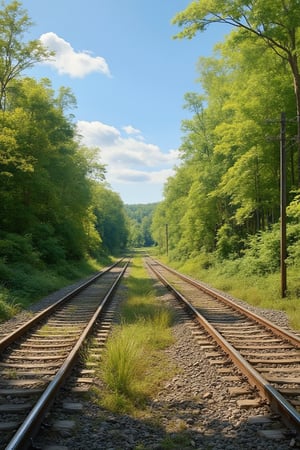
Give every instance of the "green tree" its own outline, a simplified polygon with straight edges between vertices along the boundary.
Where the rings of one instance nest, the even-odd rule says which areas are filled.
[[[106,252],[123,248],[127,240],[127,222],[121,201],[118,195],[109,190],[105,184],[105,167],[100,161],[99,149],[86,147],[80,144],[80,138],[77,134],[71,111],[76,105],[76,100],[70,89],[61,87],[56,95],[48,78],[38,81],[28,77],[22,78],[20,72],[50,55],[36,40],[26,44],[22,42],[23,35],[31,24],[27,14],[21,7],[20,2],[14,1],[0,12],[0,107],[3,111],[0,115],[0,259],[0,279],[6,281],[12,278],[7,264],[18,265],[28,270],[34,266],[39,269],[49,265],[63,264],[67,260],[81,260],[89,254],[96,257]]]
[[[1,117],[2,125],[0,136],[9,136],[14,144],[10,149],[10,158],[6,157],[4,152],[0,152],[0,176],[2,188],[0,194],[2,207],[0,213],[0,225],[3,230],[23,235],[28,234],[32,235],[34,243],[46,260],[54,262],[54,255],[59,253],[55,250],[49,255],[50,242],[47,238],[47,233],[53,244],[56,239],[56,246],[60,246],[65,256],[72,258],[82,258],[89,245],[88,228],[87,219],[96,220],[88,213],[92,197],[89,174],[92,168],[85,148],[80,146],[75,137],[75,128],[71,121],[65,117],[48,80],[36,81],[30,78],[14,81],[15,89],[10,92],[9,100],[11,107]]]
[[[152,203],[148,204],[139,204],[125,205],[126,214],[129,218],[129,225],[130,235],[129,242],[131,246],[138,247],[148,247],[153,245],[154,243],[151,232],[151,227],[153,214],[156,207],[158,203]]]
[[[269,49],[265,49],[260,41],[256,42],[252,39],[235,42],[236,33],[232,32],[223,45],[219,46],[221,56],[219,60],[227,69],[228,74],[227,78],[223,78],[222,91],[226,90],[227,94],[222,107],[227,113],[215,129],[215,138],[214,155],[219,154],[225,163],[225,170],[215,193],[221,198],[228,199],[231,210],[230,214],[238,226],[247,226],[247,231],[253,233],[270,225],[278,219],[279,147],[279,142],[269,137],[278,135],[278,124],[266,120],[282,110],[293,111],[293,94],[289,79],[289,73],[284,65],[279,66],[274,55]],[[210,83],[216,76],[214,63],[210,69],[206,66],[209,75],[205,81],[210,97],[215,95],[215,91],[208,88]],[[289,188],[293,185],[294,175],[293,153],[290,148],[291,154],[288,181]],[[236,46],[236,52],[232,52],[233,41]]]
[[[198,31],[204,31],[210,25],[216,23],[223,23],[239,29],[238,39],[242,39],[245,37],[253,36],[256,41],[257,37],[283,61],[288,63],[293,77],[294,90],[296,102],[296,109],[298,120],[298,185],[300,182],[300,88],[299,53],[299,42],[300,12],[298,0],[291,0],[287,1],[277,0],[256,0],[252,2],[236,0],[199,0],[193,2],[183,11],[174,16],[173,23],[185,28],[175,36],[183,39],[184,37],[193,38]]]
[[[12,81],[18,77],[24,70],[34,65],[35,63],[50,57],[52,53],[45,49],[39,40],[32,40],[26,43],[22,41],[24,35],[33,24],[26,11],[21,8],[21,3],[15,0],[6,6],[3,0],[1,4],[2,8],[0,11],[0,109],[5,111],[7,98],[7,91]]]
[[[121,199],[118,194],[112,191],[106,186],[98,183],[94,183],[93,190],[93,202],[94,214],[96,218],[96,222],[95,227],[101,238],[104,248],[108,251],[113,253],[121,250],[125,248],[128,240],[128,222],[127,224],[125,209]]]
[[[170,257],[175,258],[187,258],[203,252],[217,252],[218,256],[223,258],[240,256],[249,242],[248,236],[272,226],[279,218],[279,159],[278,124],[265,120],[279,115],[282,109],[291,113],[294,108],[293,88],[290,83],[290,74],[285,64],[279,65],[275,54],[258,39],[250,38],[239,39],[239,31],[232,31],[224,43],[217,45],[215,56],[208,58],[199,58],[198,67],[203,94],[191,93],[186,94],[184,107],[192,113],[192,117],[182,122],[183,137],[180,149],[182,161],[174,176],[168,180],[164,193],[164,200],[157,210],[153,222],[153,235],[164,251],[164,226],[168,222]],[[292,187],[294,177],[293,152],[289,149],[290,161],[288,172],[288,188]],[[291,128],[291,135],[295,135],[296,123]],[[236,52],[231,52],[234,45]]]
[[[143,233],[142,234],[141,224],[132,218],[128,217],[128,226],[129,230],[128,245],[131,247],[137,247],[135,248],[143,247],[145,244]]]

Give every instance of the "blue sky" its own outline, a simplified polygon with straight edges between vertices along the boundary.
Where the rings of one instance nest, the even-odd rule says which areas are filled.
[[[77,100],[77,107],[73,112],[84,145],[100,148],[100,161],[106,165],[107,171],[106,178],[112,189],[120,194],[123,201],[128,204],[157,202],[162,199],[163,186],[167,178],[172,175],[174,166],[179,164],[178,151],[181,141],[181,122],[189,114],[182,108],[185,92],[199,91],[201,87],[196,81],[198,75],[196,67],[199,56],[210,56],[215,43],[223,39],[224,29],[217,26],[191,40],[177,40],[171,39],[178,29],[170,23],[175,14],[184,9],[191,2],[183,0],[22,0],[22,4],[35,24],[24,39],[40,38],[46,47],[56,50],[56,56],[53,61],[35,66],[28,74],[38,79],[45,77],[50,79],[54,89],[64,86],[71,89]]]

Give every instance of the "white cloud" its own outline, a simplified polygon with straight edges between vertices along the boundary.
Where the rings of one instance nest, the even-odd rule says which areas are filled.
[[[41,35],[40,40],[44,46],[50,50],[55,52],[55,56],[49,60],[44,62],[44,64],[48,64],[57,70],[59,74],[66,74],[75,78],[82,78],[91,73],[98,72],[110,77],[110,73],[108,65],[103,57],[97,56],[93,56],[89,51],[84,51],[76,52],[69,43],[52,32],[49,32]]]
[[[112,145],[116,145],[121,136],[119,131],[115,127],[96,121],[89,122],[85,121],[78,121],[77,125],[77,129],[80,136],[82,136],[82,139],[85,145],[90,146],[107,147]]]
[[[170,150],[165,153],[156,145],[144,142],[140,140],[140,131],[132,127],[122,127],[126,132],[130,131],[134,134],[133,129],[138,134],[137,138],[127,135],[123,136],[121,132],[116,128],[112,126],[104,124],[98,121],[89,122],[85,121],[78,121],[77,126],[78,132],[81,137],[81,142],[86,145],[100,148],[100,152],[101,162],[107,165],[107,171],[106,178],[113,187],[115,182],[119,185],[129,184],[136,184],[138,189],[142,190],[145,186],[158,185],[162,187],[168,177],[173,174],[172,168],[179,162],[179,154],[177,150]]]
[[[141,133],[141,131],[137,129],[130,125],[126,125],[128,126],[123,126],[122,129],[129,135],[140,135]]]
[[[110,171],[110,176],[112,176],[115,181],[119,183],[146,183],[151,182],[151,173],[149,173],[144,171],[125,168],[121,170],[112,167]]]

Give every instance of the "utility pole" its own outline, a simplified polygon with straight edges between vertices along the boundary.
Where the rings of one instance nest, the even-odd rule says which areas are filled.
[[[165,225],[166,241],[166,253],[168,257],[168,249],[169,245],[168,242],[169,238],[168,233],[168,224]]]
[[[280,222],[280,230],[281,234],[280,247],[280,256],[281,278],[281,297],[284,298],[286,297],[287,285],[286,260],[287,255],[286,244],[286,117],[284,112],[282,112],[280,122],[280,213],[281,217]]]

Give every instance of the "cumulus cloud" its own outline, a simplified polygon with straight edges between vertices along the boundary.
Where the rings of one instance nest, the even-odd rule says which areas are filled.
[[[88,146],[99,147],[101,150],[101,161],[107,165],[107,173],[106,177],[111,184],[118,183],[146,183],[163,185],[167,178],[173,174],[172,168],[179,162],[179,154],[177,150],[171,150],[164,152],[156,145],[141,141],[141,132],[133,127],[129,126],[123,127],[121,131],[114,127],[98,121],[91,122],[83,121],[78,121],[77,126],[78,133],[81,137],[81,142]],[[123,129],[126,135],[121,134]],[[138,137],[132,137],[135,133]]]
[[[55,56],[43,63],[48,64],[58,71],[59,74],[65,74],[75,78],[82,78],[91,73],[98,72],[110,77],[110,73],[108,65],[104,58],[100,56],[93,56],[89,51],[82,51],[76,52],[70,44],[62,38],[51,32],[49,32],[41,35],[40,40],[44,46],[50,50],[55,52]]]
[[[117,144],[121,136],[119,131],[115,127],[96,121],[89,122],[85,121],[78,121],[77,125],[77,129],[79,134],[82,138],[85,145],[90,146],[106,147]]]

